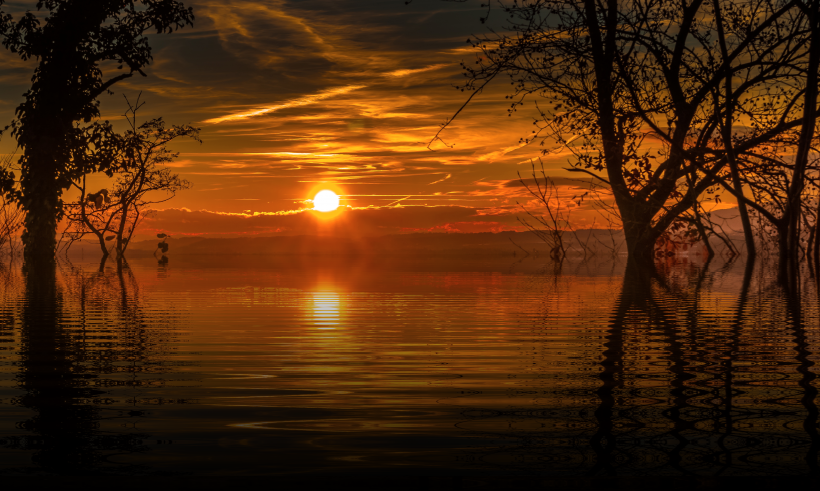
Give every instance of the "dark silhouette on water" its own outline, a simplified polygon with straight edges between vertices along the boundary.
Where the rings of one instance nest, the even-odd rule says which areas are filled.
[[[25,298],[20,312],[21,332],[17,386],[24,393],[14,403],[35,412],[33,416],[17,424],[30,435],[23,438],[6,438],[4,446],[33,452],[32,461],[37,471],[56,474],[150,474],[150,469],[129,462],[127,454],[147,452],[149,435],[136,429],[136,422],[149,416],[147,405],[134,392],[145,384],[161,387],[165,382],[161,363],[156,354],[162,351],[163,338],[146,327],[139,303],[139,288],[126,263],[120,261],[114,271],[101,264],[100,270],[87,277],[83,272],[68,264],[62,273],[65,285],[59,285],[56,267],[27,268],[25,274]],[[114,291],[114,315],[102,327],[93,323],[109,299],[99,293],[101,289]],[[115,340],[112,347],[108,345],[112,330]],[[117,362],[131,360],[127,367]]]
[[[463,415],[471,421],[504,419],[541,421],[542,429],[529,432],[494,433],[493,438],[511,442],[503,451],[519,456],[506,470],[531,471],[557,476],[584,476],[606,478],[677,476],[694,479],[757,475],[817,477],[820,440],[818,433],[817,375],[813,372],[816,335],[806,326],[806,292],[790,290],[777,281],[776,268],[764,272],[766,265],[751,261],[744,264],[730,263],[718,268],[688,264],[659,265],[654,274],[627,264],[620,292],[604,331],[600,331],[597,371],[569,386],[549,387],[544,393],[557,400],[598,400],[595,404],[556,406],[542,405],[542,412],[512,406],[508,409],[471,410]],[[710,295],[716,279],[725,277],[742,267],[730,304],[716,309]],[[814,284],[805,285],[813,294]]]
[[[607,334],[601,375],[602,385],[597,391],[600,401],[596,414],[600,428],[591,441],[599,460],[590,472],[594,475],[634,474],[638,469],[647,473],[661,472],[666,465],[681,475],[720,476],[754,473],[796,475],[818,475],[817,453],[818,445],[816,395],[808,338],[802,318],[801,294],[773,284],[765,286],[782,300],[780,304],[787,312],[759,312],[749,309],[749,304],[759,304],[765,297],[749,298],[756,264],[750,260],[746,265],[733,313],[726,323],[699,305],[704,283],[721,272],[708,272],[705,266],[689,280],[695,283],[688,288],[676,291],[664,283],[664,278],[650,278],[627,266],[623,289]],[[628,437],[634,430],[615,430],[620,418],[631,413],[638,415],[629,427],[641,428],[659,424],[652,416],[651,407],[629,400],[641,398],[642,389],[637,387],[637,374],[631,376],[632,387],[624,385],[624,359],[634,356],[625,345],[624,336],[645,334],[650,339],[658,329],[666,351],[667,370],[671,377],[668,388],[668,407],[661,412],[670,422],[671,428],[661,433]],[[799,381],[777,386],[776,393],[759,401],[759,386],[768,386],[768,372],[749,367],[749,350],[749,322],[773,323],[771,327],[793,336],[796,363],[781,359],[781,373],[786,381],[792,369],[800,374]],[[772,418],[784,425],[793,418],[802,418],[802,436],[787,425],[765,439],[767,420]],[[783,451],[792,459],[784,463],[755,464],[756,456],[773,455]],[[659,449],[665,456],[657,468],[642,462]],[[784,316],[783,326],[771,321],[779,316]],[[666,435],[672,438],[671,442],[659,445]],[[738,398],[754,400],[737,405]],[[803,469],[794,461],[803,460]],[[626,455],[615,456],[618,449]]]
[[[28,265],[54,262],[56,228],[62,212],[62,193],[73,181],[91,172],[105,172],[108,176],[126,164],[119,158],[124,144],[108,121],[100,121],[99,98],[119,82],[135,75],[147,76],[143,70],[152,60],[152,51],[146,36],[148,32],[169,33],[193,23],[193,11],[176,0],[140,1],[110,0],[44,0],[35,5],[44,20],[29,11],[17,20],[6,14],[0,15],[0,29],[4,45],[24,60],[33,59],[39,62],[33,74],[31,87],[24,95],[25,101],[16,108],[16,119],[12,124],[12,133],[21,149],[19,189],[13,189],[15,179],[9,174],[0,171],[0,186],[4,192],[13,194],[25,211],[24,252]]]
[[[431,374],[428,348],[413,351],[400,336],[415,334],[412,320],[406,331],[375,339],[378,344],[358,343],[359,326],[393,326],[397,318],[369,312],[390,303],[354,304],[356,295],[326,297],[292,289],[279,268],[274,290],[265,286],[220,288],[213,296],[187,295],[203,324],[182,323],[186,348],[176,352],[172,315],[148,298],[168,299],[176,272],[162,263],[146,273],[169,285],[143,296],[127,261],[82,270],[66,264],[60,272],[26,270],[24,299],[10,316],[3,310],[1,335],[13,329],[21,342],[15,377],[21,395],[13,402],[32,414],[14,419],[25,436],[6,437],[2,446],[32,453],[35,466],[20,466],[14,471],[68,474],[152,474],[148,461],[160,455],[181,472],[250,471],[274,474],[369,469],[387,474],[417,463],[442,472],[518,473],[531,476],[587,476],[598,480],[674,475],[686,480],[740,476],[818,476],[816,329],[809,320],[816,305],[814,283],[805,281],[798,292],[777,284],[776,269],[760,263],[702,264],[671,259],[652,272],[626,266],[623,278],[611,278],[610,265],[550,268],[516,282],[540,304],[510,323],[473,328],[474,317],[461,317],[469,327],[461,330],[451,317],[444,338],[462,353],[442,354]],[[584,308],[601,300],[585,300],[578,315],[548,310],[577,294],[602,294],[570,286],[572,281],[605,285],[610,304],[587,317]],[[293,348],[292,341],[311,342],[304,320],[328,313],[346,339],[319,334],[307,348]],[[193,356],[206,356],[217,361],[197,376],[191,371],[170,372]],[[150,399],[177,400],[210,399],[205,405],[155,410]],[[223,317],[204,305],[233,302],[244,310],[241,316]],[[203,443],[153,450],[153,441],[172,437]],[[425,323],[431,303],[420,300],[418,306],[403,305],[408,319],[423,311]],[[209,377],[205,386],[178,383],[184,375]],[[335,381],[356,377],[367,382],[341,391]],[[267,325],[252,333],[243,341],[235,335],[253,322]],[[383,362],[377,358],[403,348],[402,359]],[[452,311],[464,308],[453,296],[441,295]],[[276,317],[297,307],[309,310],[304,316]],[[346,318],[338,305],[348,305],[362,320]],[[202,469],[203,458],[221,462],[221,468]],[[244,317],[249,323],[222,329],[223,319],[239,322]],[[413,292],[427,288],[412,274]],[[208,355],[192,353],[186,346],[202,346]],[[479,276],[453,276],[447,279],[477,281]],[[480,335],[480,341],[463,340],[467,332]],[[495,327],[504,332],[498,338],[487,334]],[[362,456],[351,465],[339,458]],[[298,325],[277,333],[277,325]],[[481,346],[493,339],[503,346]]]
[[[787,309],[787,313],[795,344],[796,358],[798,363],[797,370],[800,374],[799,386],[802,390],[800,401],[806,412],[802,427],[809,440],[809,447],[805,460],[813,475],[820,475],[820,467],[818,467],[818,453],[820,449],[820,434],[818,434],[818,407],[816,402],[819,390],[813,385],[818,375],[810,368],[816,364],[810,359],[812,353],[801,304],[800,284],[795,280],[791,285],[793,289],[787,289],[783,292]]]

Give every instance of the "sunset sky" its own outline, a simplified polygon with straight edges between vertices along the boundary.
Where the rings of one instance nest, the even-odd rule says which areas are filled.
[[[515,218],[528,194],[517,182],[517,172],[530,173],[530,159],[538,157],[538,145],[521,147],[518,142],[532,130],[532,104],[508,118],[505,97],[510,82],[503,80],[477,98],[441,136],[452,148],[439,143],[426,148],[442,122],[451,117],[468,95],[453,88],[464,79],[458,63],[475,59],[467,38],[485,32],[479,0],[457,3],[434,0],[416,0],[407,6],[403,0],[188,0],[196,15],[195,26],[170,35],[150,36],[155,58],[146,78],[136,77],[115,86],[114,95],[102,97],[103,118],[122,123],[123,95],[135,98],[140,91],[147,104],[139,116],[144,119],[161,116],[173,124],[189,123],[202,129],[203,144],[182,141],[173,147],[181,153],[175,167],[194,187],[158,207],[159,213],[144,225],[145,231],[221,236],[243,234],[294,234],[323,232],[328,220],[338,220],[332,232],[365,235],[418,231],[491,231],[521,229]],[[29,83],[33,64],[23,62],[4,50],[0,111],[9,122]],[[340,195],[345,209],[334,217],[319,216],[308,200],[320,189],[332,189]],[[545,161],[551,175],[566,178],[567,156],[556,155]],[[15,150],[12,138],[6,135],[1,145],[8,152]],[[567,198],[579,192],[568,184],[561,189]],[[590,217],[577,215],[577,226],[588,226]],[[12,7],[28,8],[31,2],[11,2]]]

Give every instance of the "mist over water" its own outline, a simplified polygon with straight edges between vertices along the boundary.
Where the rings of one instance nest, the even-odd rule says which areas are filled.
[[[155,261],[139,260],[122,269],[85,262],[60,263],[55,276],[24,274],[17,263],[0,268],[0,473],[11,475],[47,474],[232,475],[403,474],[412,471],[435,475],[640,476],[804,476],[818,473],[818,291],[808,275],[793,293],[781,290],[765,264],[700,264],[683,259],[661,265],[658,275],[650,278],[608,258],[557,267],[542,259],[392,257],[257,257],[191,256],[158,266]]]

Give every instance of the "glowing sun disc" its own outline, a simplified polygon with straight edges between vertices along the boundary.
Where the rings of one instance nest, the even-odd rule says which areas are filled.
[[[312,209],[323,212],[328,212],[336,210],[339,206],[339,196],[331,190],[322,190],[316,194],[313,200],[314,208]]]

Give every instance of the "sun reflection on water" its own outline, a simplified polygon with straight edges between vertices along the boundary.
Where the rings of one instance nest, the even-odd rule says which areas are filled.
[[[540,473],[553,476],[615,472],[627,475],[796,475],[813,470],[820,441],[817,431],[817,289],[809,283],[798,311],[767,277],[730,265],[712,272],[675,270],[648,285],[604,262],[599,268],[558,275],[535,271],[476,271],[402,270],[345,259],[335,270],[313,258],[307,268],[288,256],[272,267],[234,268],[182,268],[158,281],[154,264],[128,273],[68,270],[59,289],[46,290],[48,303],[27,289],[20,273],[0,284],[0,339],[10,348],[0,352],[0,388],[22,396],[0,400],[0,454],[4,471],[11,455],[32,470],[109,469],[106,457],[168,471],[295,474],[338,471],[338,461],[361,462],[358,469],[394,469],[413,463],[440,470]]]
[[[309,292],[310,298],[310,315],[311,325],[321,330],[334,330],[340,327],[340,296],[338,292],[332,291],[315,291]]]

